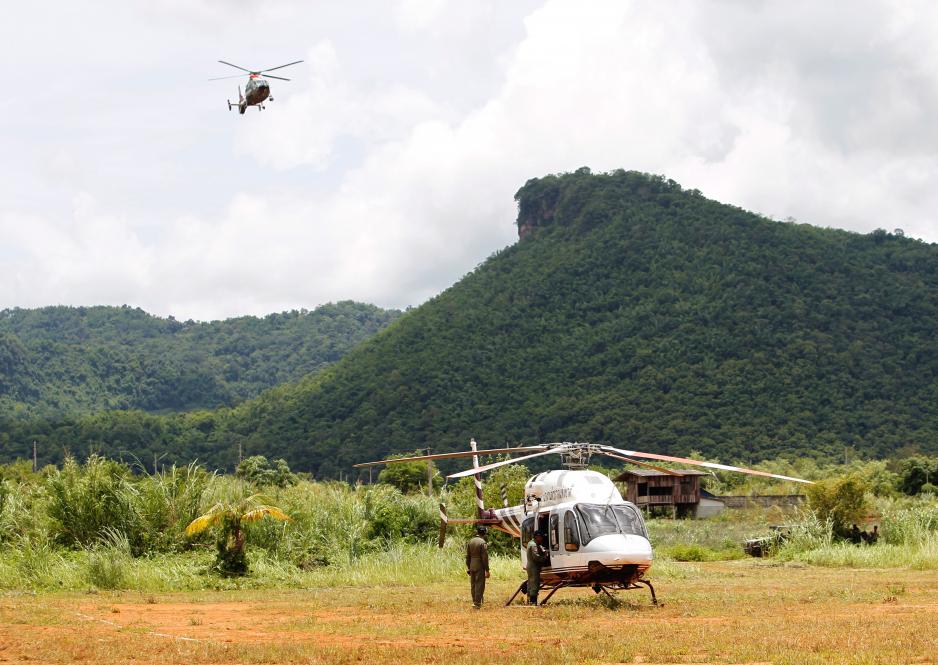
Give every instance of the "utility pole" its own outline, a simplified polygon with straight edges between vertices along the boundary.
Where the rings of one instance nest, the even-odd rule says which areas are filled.
[[[239,441],[238,446],[238,460],[239,466],[243,460],[243,443]]]
[[[38,471],[37,454],[37,443],[34,439],[33,444],[33,471],[34,473]]]

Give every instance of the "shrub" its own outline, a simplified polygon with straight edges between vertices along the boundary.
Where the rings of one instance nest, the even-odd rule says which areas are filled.
[[[249,457],[240,462],[235,472],[235,476],[243,479],[259,487],[272,486],[282,488],[297,484],[297,477],[291,471],[285,459],[277,459],[272,467],[265,456],[258,455]]]
[[[830,522],[834,533],[843,536],[847,531],[847,524],[858,521],[865,515],[867,508],[866,493],[868,488],[866,482],[856,474],[843,477],[820,481],[808,487],[807,492],[809,507],[821,522]]]
[[[378,482],[391,485],[405,494],[419,492],[426,492],[429,473],[434,489],[439,489],[441,482],[439,475],[435,473],[429,462],[425,461],[414,461],[389,464],[379,473]],[[392,458],[416,456],[423,454],[421,450],[405,455],[392,456]]]
[[[62,468],[49,477],[46,487],[48,494],[47,512],[50,519],[50,535],[55,542],[70,547],[91,547],[104,538],[110,530],[122,533],[127,539],[134,554],[138,555],[143,552],[147,540],[144,535],[145,527],[134,505],[137,492],[130,481],[130,471],[125,465],[92,454],[83,467],[72,458],[67,459]]]
[[[364,491],[365,517],[368,523],[367,537],[386,541],[401,540],[412,543],[429,540],[438,533],[439,516],[436,501],[428,497],[417,495],[403,496],[399,490],[391,487],[379,485]]]
[[[913,495],[926,491],[925,485],[935,486],[931,481],[938,480],[938,458],[919,456],[913,456],[902,461],[899,473],[899,489],[906,494]]]

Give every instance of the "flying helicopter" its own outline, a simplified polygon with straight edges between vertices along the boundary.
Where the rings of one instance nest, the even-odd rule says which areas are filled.
[[[244,114],[248,106],[255,106],[260,110],[265,109],[264,100],[274,101],[274,99],[270,94],[270,87],[265,78],[287,81],[291,79],[268,74],[268,72],[301,63],[303,60],[296,61],[275,67],[261,70],[250,70],[228,62],[219,60],[218,62],[247,72],[243,74],[207,79],[211,81],[238,78],[248,75],[249,79],[242,94],[240,85],[238,86],[239,96],[239,101],[234,104],[227,99],[229,112],[236,105],[239,109],[239,113]]]
[[[357,464],[357,468],[388,464],[472,457],[473,468],[448,475],[447,480],[474,476],[477,511],[476,518],[449,519],[444,503],[440,504],[440,531],[439,546],[443,547],[447,525],[451,523],[486,525],[520,539],[522,567],[527,567],[526,546],[536,533],[541,533],[547,546],[549,559],[541,570],[541,589],[549,591],[540,604],[545,604],[561,588],[590,587],[595,593],[647,588],[655,605],[658,601],[652,583],[644,578],[653,563],[653,551],[642,514],[636,505],[623,499],[615,485],[605,474],[586,469],[593,455],[600,455],[674,475],[682,475],[680,470],[661,467],[635,458],[678,463],[811,484],[808,480],[740,467],[673,456],[622,449],[606,445],[581,442],[565,442],[482,450],[471,440],[470,451],[407,457]],[[483,500],[481,474],[496,468],[547,455],[559,455],[563,467],[534,475],[525,483],[523,504],[509,507],[504,487],[502,493],[503,508],[486,508]],[[516,455],[526,452],[523,456],[482,465],[478,462],[478,455]],[[506,606],[527,589],[525,580],[506,602]]]

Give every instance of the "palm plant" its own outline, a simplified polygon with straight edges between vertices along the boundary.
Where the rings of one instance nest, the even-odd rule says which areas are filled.
[[[248,564],[245,552],[246,538],[245,525],[269,517],[282,521],[289,521],[290,517],[277,507],[261,503],[263,496],[256,494],[232,503],[217,503],[204,514],[198,517],[187,526],[186,531],[187,536],[194,536],[212,527],[218,526],[220,530],[217,546],[216,569],[224,575],[242,575],[248,572]]]

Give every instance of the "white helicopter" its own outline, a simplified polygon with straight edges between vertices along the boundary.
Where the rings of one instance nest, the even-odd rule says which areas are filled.
[[[672,475],[682,475],[680,471],[641,462],[634,458],[680,463],[810,484],[807,480],[745,468],[679,457],[621,449],[606,445],[576,442],[554,443],[479,451],[473,439],[468,452],[437,454],[385,460],[354,465],[359,468],[384,464],[472,457],[473,468],[446,476],[451,480],[474,475],[478,515],[473,519],[448,519],[444,503],[440,504],[441,527],[439,543],[442,548],[448,523],[470,523],[490,526],[520,539],[522,567],[527,567],[526,546],[536,533],[543,533],[549,557],[541,572],[541,589],[550,590],[541,603],[545,604],[557,590],[568,587],[591,587],[596,593],[647,587],[655,604],[657,600],[653,585],[644,577],[652,565],[653,553],[641,511],[632,503],[624,500],[613,482],[603,474],[585,469],[592,455],[599,454],[633,464],[650,467]],[[560,455],[565,469],[547,471],[531,477],[525,485],[523,504],[508,507],[504,487],[502,493],[504,508],[485,509],[482,493],[481,474],[495,468],[551,454]],[[511,455],[530,452],[524,456],[479,466],[478,455]],[[525,580],[505,604],[510,605],[519,594],[526,591]]]

